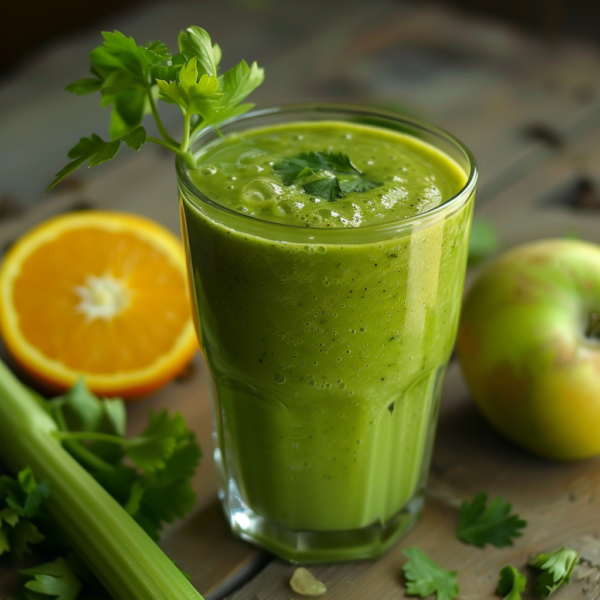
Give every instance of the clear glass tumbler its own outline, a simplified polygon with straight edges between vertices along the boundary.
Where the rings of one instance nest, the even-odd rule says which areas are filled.
[[[323,120],[357,123],[417,137],[453,159],[466,174],[467,182],[458,194],[438,207],[402,222],[345,229],[299,227],[266,222],[222,207],[195,187],[182,160],[177,161],[183,228],[198,335],[213,379],[214,457],[222,479],[221,500],[232,530],[241,537],[296,563],[374,558],[385,552],[416,520],[421,512],[439,405],[442,378],[453,347],[459,317],[477,172],[471,152],[453,136],[431,125],[369,108],[322,104],[302,104],[255,111],[222,126],[222,134],[283,123]],[[207,128],[195,143],[198,151],[217,138],[215,131]]]

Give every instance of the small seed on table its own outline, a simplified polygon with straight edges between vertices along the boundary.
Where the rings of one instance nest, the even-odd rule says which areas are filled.
[[[304,596],[319,596],[325,593],[327,589],[325,585],[314,577],[306,568],[297,568],[294,573],[290,581],[290,585],[293,591]]]

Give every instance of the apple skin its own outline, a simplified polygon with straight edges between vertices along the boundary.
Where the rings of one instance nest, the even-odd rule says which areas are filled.
[[[577,460],[600,454],[600,339],[586,336],[591,313],[600,313],[600,246],[580,241],[562,239],[542,241],[517,247],[489,266],[470,289],[463,306],[457,341],[457,348],[462,370],[473,399],[485,417],[495,428],[517,444],[543,457],[560,460]]]

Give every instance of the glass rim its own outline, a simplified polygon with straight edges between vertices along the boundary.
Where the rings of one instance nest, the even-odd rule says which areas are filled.
[[[473,195],[478,177],[478,170],[476,160],[467,146],[453,135],[444,129],[425,121],[397,113],[367,106],[339,103],[317,102],[303,102],[269,106],[251,111],[227,120],[218,127],[222,131],[232,125],[264,117],[297,113],[330,113],[340,115],[370,117],[423,130],[444,139],[464,153],[470,168],[465,184],[457,193],[438,206],[419,214],[400,221],[374,224],[357,227],[329,228],[280,223],[241,213],[216,202],[199,189],[190,178],[188,172],[189,168],[182,157],[177,156],[175,161],[178,184],[182,187],[194,198],[222,214],[241,223],[258,226],[266,228],[259,234],[265,238],[266,230],[283,232],[302,231],[311,240],[322,235],[331,239],[321,242],[334,241],[341,233],[345,236],[351,235],[381,233],[402,235],[405,230],[410,231],[427,227],[429,223],[447,214],[452,214],[462,206]],[[194,147],[207,135],[215,131],[211,125],[202,129],[193,142]],[[434,144],[427,142],[441,152],[446,153]],[[185,194],[181,194],[185,199],[189,201]]]

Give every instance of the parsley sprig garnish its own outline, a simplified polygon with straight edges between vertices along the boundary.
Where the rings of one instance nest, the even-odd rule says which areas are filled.
[[[513,566],[510,565],[503,568],[499,574],[499,580],[495,591],[496,595],[503,596],[505,600],[522,600],[521,593],[525,591],[526,584],[527,580],[525,575],[521,573]]]
[[[549,596],[561,586],[569,583],[572,572],[579,559],[578,553],[573,549],[562,547],[549,554],[543,553],[534,558],[530,563],[533,568],[539,571],[536,581],[535,591],[540,597],[545,598]]]
[[[466,500],[462,503],[460,511],[460,520],[457,531],[458,538],[463,542],[483,547],[488,543],[498,547],[512,546],[512,539],[523,535],[519,530],[525,527],[527,522],[521,519],[515,514],[510,514],[512,504],[503,501],[501,497],[497,497],[487,506],[488,495],[484,491],[475,496],[470,503]]]
[[[305,183],[301,188],[309,195],[323,199],[330,202],[340,199],[352,192],[364,192],[381,186],[382,182],[373,181],[366,178],[362,172],[354,165],[348,155],[342,152],[323,151],[301,153],[293,157],[283,159],[282,161],[273,165],[273,169],[281,179],[283,184],[287,186],[292,185],[296,180],[313,175],[318,172],[325,171],[330,172],[330,176]],[[336,174],[352,175],[350,179],[340,181]]]
[[[221,123],[250,109],[255,105],[241,102],[264,81],[264,70],[254,63],[250,66],[244,61],[220,75],[218,71],[222,53],[220,47],[212,42],[207,32],[199,27],[193,26],[180,33],[178,40],[179,52],[173,55],[162,42],[157,41],[144,46],[138,45],[133,38],[116,31],[103,33],[104,43],[90,53],[90,71],[93,77],[79,80],[67,86],[67,90],[78,95],[100,92],[102,106],[111,107],[110,140],[106,141],[96,134],[81,140],[67,155],[73,160],[57,174],[48,190],[88,161],[91,168],[115,157],[123,141],[131,149],[138,150],[147,142],[161,145],[184,159],[190,168],[195,168],[196,160],[189,148],[201,130],[210,125],[217,127]],[[159,115],[157,100],[178,105],[182,112],[184,123],[182,140],[178,142],[167,131]],[[162,138],[148,136],[142,124],[143,118],[150,112],[153,116]]]
[[[425,598],[435,593],[437,600],[452,600],[458,597],[460,593],[457,581],[457,572],[443,569],[419,549],[413,547],[402,551],[410,560],[402,566],[407,582],[406,590],[408,595],[414,595]]]

